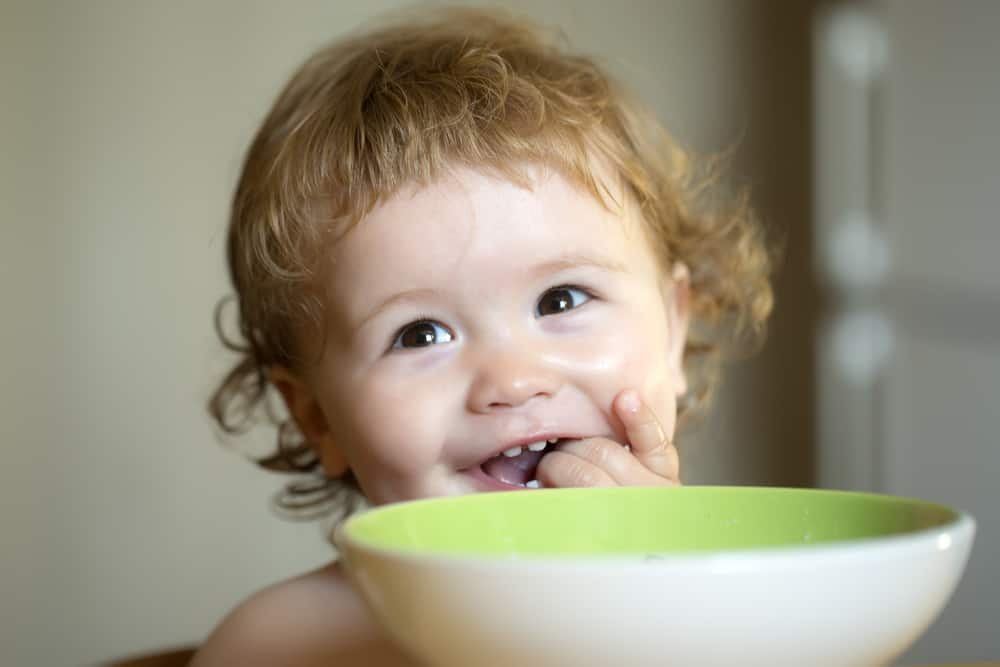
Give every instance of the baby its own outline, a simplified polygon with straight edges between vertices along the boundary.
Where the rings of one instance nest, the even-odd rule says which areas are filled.
[[[273,386],[283,398],[292,419],[279,430],[279,448],[267,467],[319,473],[320,487],[292,487],[291,505],[300,490],[326,508],[360,497],[375,505],[432,496],[545,487],[679,484],[679,463],[673,440],[677,418],[708,397],[720,342],[742,331],[759,332],[771,308],[770,261],[761,231],[741,196],[731,203],[707,194],[713,174],[697,168],[644,109],[627,96],[592,60],[569,52],[536,28],[500,14],[446,9],[333,44],[309,58],[282,92],[249,150],[233,204],[227,256],[238,301],[241,341],[227,343],[243,355],[212,400],[212,412],[223,428],[236,431]],[[267,588],[243,603],[221,623],[197,654],[194,665],[291,665],[408,664],[383,636],[335,561],[319,570]]]

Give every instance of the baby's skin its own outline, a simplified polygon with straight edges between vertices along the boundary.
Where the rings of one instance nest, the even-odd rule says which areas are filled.
[[[679,460],[673,442],[678,397],[687,391],[682,362],[688,318],[687,269],[678,263],[666,271],[652,251],[643,224],[624,196],[607,205],[558,174],[526,166],[529,188],[470,169],[458,169],[426,187],[407,187],[381,204],[331,248],[323,288],[331,330],[314,366],[272,369],[271,375],[307,441],[317,450],[327,475],[337,476],[350,468],[369,500],[376,505],[417,498],[543,487],[678,485]],[[334,564],[267,588],[237,607],[212,634],[194,660],[194,667],[217,665],[412,665],[384,636],[339,564]]]

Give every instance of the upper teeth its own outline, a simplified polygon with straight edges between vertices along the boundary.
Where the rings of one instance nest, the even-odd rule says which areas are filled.
[[[531,443],[525,446],[528,450],[536,452],[541,451],[545,448],[547,444],[555,444],[557,441],[556,437],[548,440],[543,440]],[[502,453],[504,457],[512,458],[520,455],[525,447],[512,447],[503,451]]]

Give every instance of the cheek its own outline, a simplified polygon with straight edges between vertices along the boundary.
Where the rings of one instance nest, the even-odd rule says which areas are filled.
[[[439,458],[447,408],[439,393],[428,387],[396,378],[391,379],[380,378],[362,384],[340,402],[346,408],[339,416],[343,424],[350,424],[343,434],[341,446],[354,466],[361,468],[376,467],[382,471],[402,474],[425,468]]]
[[[614,398],[622,389],[635,388],[655,412],[665,430],[672,431],[675,418],[675,391],[678,379],[669,359],[669,335],[666,328],[641,319],[623,321],[618,326],[569,349],[572,358],[567,358],[566,373],[589,388],[589,393],[603,409],[609,409]]]
[[[634,344],[623,361],[620,376],[622,384],[637,389],[644,400],[656,410],[670,406],[672,409],[675,392],[676,380],[664,344],[658,341],[645,341],[644,345]]]
[[[676,423],[676,394],[677,378],[664,350],[660,348],[648,348],[645,353],[639,352],[630,357],[628,364],[622,369],[623,388],[627,386],[638,390],[642,399],[653,411],[667,436],[672,439]]]
[[[464,405],[458,392],[463,383],[451,373],[423,373],[409,369],[406,373],[378,374],[358,387],[353,415],[347,418],[353,421],[359,435],[358,446],[365,448],[361,456],[391,471],[403,474],[424,470],[439,460],[451,426]]]

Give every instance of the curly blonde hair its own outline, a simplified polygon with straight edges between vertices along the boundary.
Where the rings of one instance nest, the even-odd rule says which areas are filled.
[[[692,330],[684,354],[690,389],[680,409],[682,415],[706,402],[715,384],[721,346],[746,334],[758,339],[772,306],[771,257],[762,228],[751,212],[745,191],[726,198],[716,195],[718,162],[697,163],[669,137],[650,112],[632,98],[591,59],[568,51],[563,40],[521,20],[493,11],[451,9],[433,12],[334,43],[309,57],[281,92],[249,148],[233,201],[228,236],[228,261],[238,309],[239,337],[223,335],[219,305],[216,324],[225,345],[241,357],[210,399],[209,412],[226,433],[246,430],[260,406],[267,406],[268,370],[273,364],[297,369],[310,362],[298,342],[304,333],[324,330],[319,256],[372,209],[407,183],[428,184],[450,167],[471,166],[524,184],[523,164],[543,164],[607,202],[596,162],[609,168],[638,208],[663,267],[681,261],[690,269]],[[286,422],[280,426],[278,452],[260,463],[269,469],[318,472],[317,457]],[[356,487],[349,473],[345,479],[290,488],[281,505],[292,508],[328,506]]]

